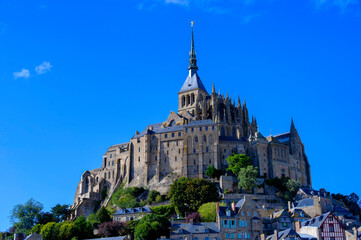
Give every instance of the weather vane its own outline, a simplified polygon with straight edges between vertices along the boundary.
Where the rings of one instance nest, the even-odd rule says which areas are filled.
[[[191,21],[191,25],[193,28],[194,21]]]

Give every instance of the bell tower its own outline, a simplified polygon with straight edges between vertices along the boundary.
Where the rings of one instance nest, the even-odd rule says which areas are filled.
[[[198,71],[196,55],[194,44],[193,27],[194,22],[190,22],[192,23],[191,42],[191,49],[189,53],[189,65],[188,69],[189,73],[181,89],[178,93],[178,101],[179,105],[178,110],[178,114],[179,114],[188,118],[194,118],[196,113],[197,103],[201,101],[205,101],[207,95],[209,95],[200,78],[197,72]]]

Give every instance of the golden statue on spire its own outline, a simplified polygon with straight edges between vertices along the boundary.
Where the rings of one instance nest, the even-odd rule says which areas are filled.
[[[193,27],[194,21],[191,21],[191,27]]]

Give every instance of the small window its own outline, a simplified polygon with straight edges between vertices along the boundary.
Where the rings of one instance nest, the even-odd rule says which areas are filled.
[[[331,225],[329,225],[329,230],[330,232],[334,232],[334,227],[331,223]]]
[[[185,132],[188,133],[188,128],[187,129],[186,127]]]
[[[195,154],[196,153],[196,149],[193,149],[193,153]]]
[[[212,130],[214,130],[214,126],[212,126]]]
[[[180,148],[178,152],[181,153],[181,149]]]
[[[110,158],[112,158],[112,154],[110,154]]]
[[[175,161],[177,161],[177,157],[175,157]]]
[[[181,132],[178,132],[178,136],[181,137]]]
[[[207,146],[206,151],[207,153],[209,150]]]
[[[202,127],[200,127],[199,130],[202,131]]]
[[[178,141],[176,141],[176,146],[178,146]]]
[[[140,143],[140,138],[137,138],[137,143]]]
[[[138,157],[138,162],[140,162],[140,157]]]
[[[209,159],[209,164],[211,164],[211,159]]]
[[[197,142],[198,142],[198,138],[199,137],[195,136],[194,141]]]
[[[191,131],[194,132],[194,128],[191,128]]]
[[[194,160],[194,165],[196,165],[196,160]]]
[[[112,166],[114,166],[114,161],[112,161]]]
[[[141,149],[140,146],[138,150],[140,153]]]
[[[163,135],[166,137],[164,138],[167,138],[167,134]]]
[[[167,142],[167,147],[169,147],[169,142]]]
[[[157,156],[155,156],[155,161],[157,161]]]
[[[169,155],[169,151],[167,149],[167,155]]]
[[[206,126],[205,129],[205,131],[208,131],[208,126]]]
[[[175,133],[172,133],[172,137],[175,137]]]

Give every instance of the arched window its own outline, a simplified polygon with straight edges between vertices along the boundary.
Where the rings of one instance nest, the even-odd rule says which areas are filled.
[[[169,126],[174,126],[175,125],[175,121],[173,120],[171,120],[169,124]]]
[[[207,138],[205,134],[203,137],[203,141],[206,142],[207,142]]]
[[[188,94],[186,97],[186,105],[189,105],[190,103],[190,96]]]
[[[182,97],[181,106],[184,107],[185,105],[185,96],[183,95]]]
[[[193,94],[191,94],[191,103],[192,105],[195,101],[195,95]]]
[[[225,136],[225,129],[223,125],[221,128],[221,136]]]

